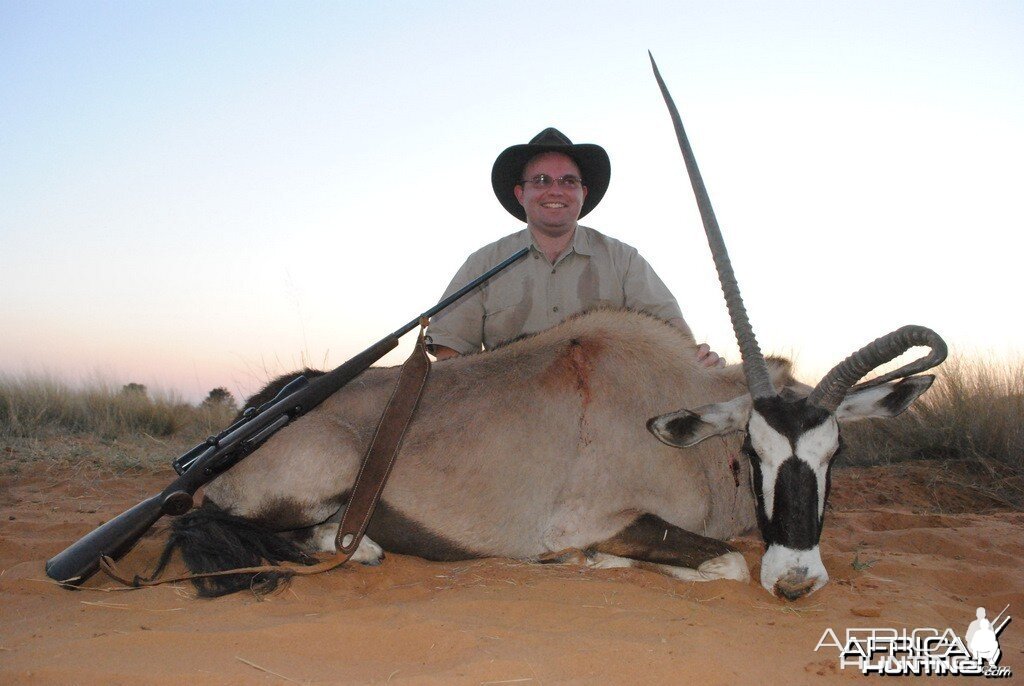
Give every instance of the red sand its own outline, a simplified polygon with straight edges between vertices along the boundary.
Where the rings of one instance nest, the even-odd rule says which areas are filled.
[[[98,575],[81,591],[67,591],[47,581],[43,561],[112,516],[159,490],[171,480],[171,472],[69,484],[70,474],[23,474],[0,483],[0,683],[157,684],[344,683],[439,684],[649,683],[764,684],[866,679],[858,671],[840,671],[834,649],[813,650],[826,627],[841,633],[848,627],[951,627],[962,635],[980,605],[993,615],[1009,603],[1009,615],[1024,613],[1024,513],[932,514],[927,511],[935,492],[924,487],[934,466],[912,466],[898,469],[838,470],[821,550],[832,581],[818,593],[792,604],[772,598],[754,582],[685,583],[644,571],[529,565],[502,559],[439,564],[392,554],[377,568],[353,567],[295,581],[283,591],[263,599],[244,593],[212,601],[195,599],[188,584],[131,591],[104,591],[115,584]],[[1024,626],[1016,619],[1001,633],[1002,665],[1024,674]],[[159,528],[125,559],[126,566],[148,571],[163,541]],[[756,579],[761,543],[752,539],[739,541]]]

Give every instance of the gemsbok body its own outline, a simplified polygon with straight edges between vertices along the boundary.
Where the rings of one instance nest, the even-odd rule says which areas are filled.
[[[743,364],[712,370],[698,364],[693,336],[645,314],[622,310],[600,310],[576,316],[553,328],[491,351],[435,363],[389,480],[354,560],[374,564],[386,550],[443,561],[491,556],[560,561],[576,560],[595,567],[640,566],[686,580],[749,579],[747,563],[726,540],[757,527],[766,545],[759,582],[773,594],[793,600],[822,587],[829,579],[818,550],[833,463],[841,448],[840,421],[898,415],[932,384],[934,376],[910,376],[942,362],[946,345],[924,327],[905,327],[868,345],[838,365],[813,389],[793,379],[787,361],[763,359],[747,319],[718,227],[675,108],[655,66],[655,73],[669,106],[698,201],[743,358]],[[194,573],[251,566],[263,561],[304,561],[306,552],[333,551],[339,519],[375,426],[397,380],[398,368],[369,370],[209,485],[203,507],[178,519],[168,548],[179,546]],[[929,356],[866,383],[854,385],[870,371],[921,344],[932,348]],[[247,588],[252,578],[237,575],[196,581],[205,595]],[[288,380],[283,378],[264,391],[264,398]]]

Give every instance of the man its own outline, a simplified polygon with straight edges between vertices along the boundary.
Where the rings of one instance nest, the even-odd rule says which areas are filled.
[[[572,314],[596,307],[626,307],[651,313],[689,332],[676,300],[643,257],[632,247],[577,223],[595,207],[606,192],[610,177],[610,161],[604,149],[594,144],[573,144],[563,133],[548,127],[527,144],[511,146],[499,155],[492,170],[492,185],[499,202],[516,218],[527,223],[526,229],[492,243],[471,255],[447,288],[446,296],[521,248],[530,246],[530,254],[520,263],[503,272],[433,320],[425,337],[430,351],[440,360],[485,349],[524,335],[550,328]],[[698,359],[708,367],[725,364],[705,343],[698,346]]]

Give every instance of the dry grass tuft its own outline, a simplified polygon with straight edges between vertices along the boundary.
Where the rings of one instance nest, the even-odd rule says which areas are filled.
[[[956,461],[968,465],[978,478],[964,485],[984,491],[1003,503],[1018,508],[1024,506],[1024,362],[990,365],[982,361],[953,358],[938,368],[936,383],[903,415],[895,419],[869,421],[844,427],[844,435],[847,445],[840,464],[856,466],[888,465],[914,460]]]
[[[34,465],[116,472],[145,470],[168,464],[170,459],[206,437],[227,427],[235,415],[234,403],[203,403],[198,406],[189,405],[172,393],[149,391],[134,383],[120,388],[100,383],[79,389],[49,377],[16,377],[0,375],[0,474],[15,473]]]
[[[0,438],[21,438],[68,434],[91,434],[104,439],[143,435],[161,438],[189,432],[198,435],[230,423],[235,409],[230,405],[206,404],[196,407],[184,402],[173,393],[149,391],[133,383],[119,389],[99,382],[80,390],[50,377],[16,377],[0,375]]]

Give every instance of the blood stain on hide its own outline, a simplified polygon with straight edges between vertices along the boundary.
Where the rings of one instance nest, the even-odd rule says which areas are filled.
[[[740,465],[735,455],[730,456],[729,467],[733,477],[734,483],[737,488],[740,486]]]
[[[584,409],[588,406],[591,400],[591,390],[590,377],[597,357],[600,353],[603,346],[598,342],[591,339],[581,339],[575,338],[570,340],[568,346],[562,351],[545,371],[543,377],[543,386],[554,389],[572,389],[579,393]]]
[[[590,443],[585,430],[586,411],[592,399],[592,389],[590,379],[596,360],[604,347],[601,343],[592,339],[573,338],[548,367],[542,377],[542,385],[548,389],[560,391],[570,391],[578,394],[581,401],[581,411],[579,419],[579,439],[582,446]]]

